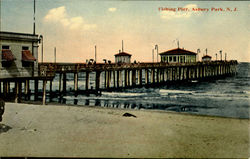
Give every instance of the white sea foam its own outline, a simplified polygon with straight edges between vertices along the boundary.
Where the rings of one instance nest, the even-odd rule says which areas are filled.
[[[190,94],[194,93],[194,91],[180,90],[172,90],[160,89],[159,92],[161,94]]]
[[[123,92],[102,92],[103,97],[104,96],[117,97],[133,97],[144,96],[148,93],[137,93]]]
[[[229,93],[213,92],[206,92],[202,93],[193,93],[193,96],[191,97],[196,98],[209,98],[213,99],[211,98],[222,99],[229,99],[233,100],[238,99],[246,99],[248,98],[248,94],[241,94]]]
[[[250,91],[243,91],[248,95],[250,95]]]
[[[78,99],[79,100],[103,100],[116,101],[133,100],[133,98],[125,98],[113,97],[97,96],[93,96],[93,97],[78,95],[80,96],[78,96],[75,98],[71,96],[64,96],[63,98],[67,99],[68,100]]]

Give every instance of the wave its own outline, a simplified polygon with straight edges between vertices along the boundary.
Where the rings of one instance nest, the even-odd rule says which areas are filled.
[[[148,94],[146,93],[137,93],[123,92],[102,92],[103,97],[104,96],[113,97],[138,97],[145,96]]]
[[[232,91],[226,91],[222,93],[224,94],[250,94],[250,91],[234,91],[230,90]]]
[[[194,91],[182,90],[170,90],[160,89],[159,92],[161,94],[190,94],[190,95],[194,93]]]
[[[91,97],[85,96],[79,96],[81,95],[78,96],[74,98],[71,96],[64,96],[63,98],[67,99],[68,100],[76,100],[74,99],[79,100],[97,100],[112,101],[132,101],[136,99],[132,98],[127,98],[111,97],[98,96],[94,97],[96,96]]]
[[[192,97],[190,98],[204,98],[208,99],[208,98],[210,99],[215,98],[219,99],[218,98],[227,100],[228,99],[234,100],[241,99],[249,99],[249,95],[245,93],[240,94],[236,93],[232,93],[232,92],[229,94],[218,92],[208,92],[204,93],[194,93]]]

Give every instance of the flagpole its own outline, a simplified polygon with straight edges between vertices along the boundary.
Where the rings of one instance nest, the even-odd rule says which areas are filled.
[[[36,9],[35,4],[35,0],[34,1],[34,10],[33,23],[33,33],[35,36],[35,7]]]

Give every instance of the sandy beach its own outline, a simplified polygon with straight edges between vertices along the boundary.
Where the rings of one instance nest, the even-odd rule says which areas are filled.
[[[97,107],[88,107],[41,105],[24,104],[6,103],[6,107],[0,131],[0,156],[18,156],[71,157],[156,157],[202,157],[245,158],[249,157],[249,120],[245,119],[239,119],[215,117],[192,115],[181,113],[175,113],[162,111],[118,109]],[[123,114],[127,112],[130,113],[137,117],[124,117]]]

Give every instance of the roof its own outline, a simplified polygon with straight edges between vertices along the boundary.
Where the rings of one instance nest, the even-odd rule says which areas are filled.
[[[6,61],[10,62],[16,60],[16,59],[12,53],[11,50],[7,49],[2,49],[2,61]]]
[[[208,55],[205,55],[201,58],[212,58],[212,57]]]
[[[38,42],[39,40],[38,35],[36,34],[19,33],[14,32],[10,32],[0,31],[0,39],[3,40],[13,40],[31,42]]]
[[[131,54],[124,52],[120,52],[120,53],[113,55],[116,56],[133,56]]]
[[[179,48],[174,49],[170,50],[160,53],[160,55],[196,55],[196,53],[191,51],[186,50]]]
[[[22,61],[31,62],[36,61],[36,60],[33,56],[29,50],[23,50],[22,53]]]

